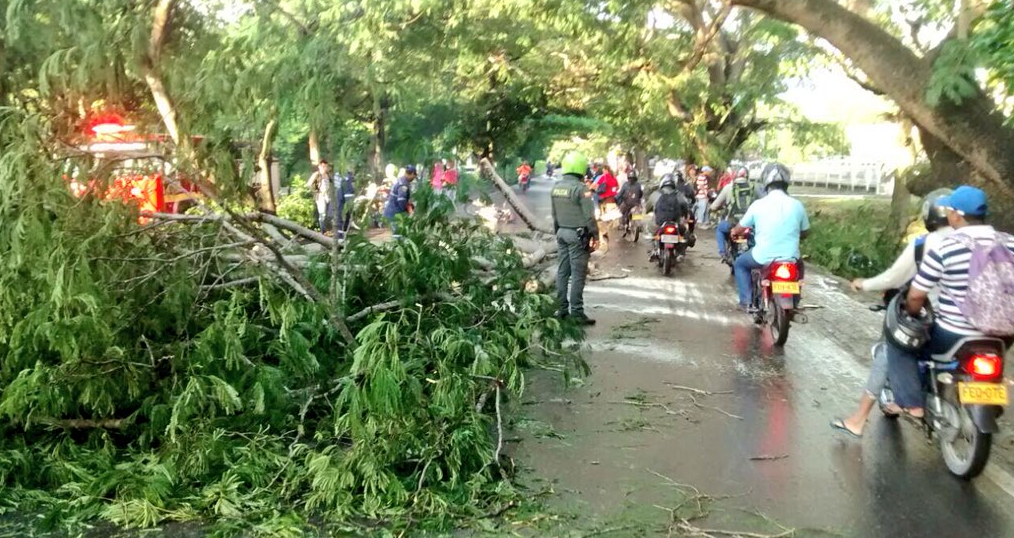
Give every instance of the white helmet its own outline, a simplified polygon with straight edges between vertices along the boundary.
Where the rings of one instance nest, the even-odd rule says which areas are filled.
[[[778,182],[784,182],[787,186],[790,182],[791,175],[788,169],[783,165],[779,163],[771,163],[766,166],[763,171],[761,177],[761,182],[764,187],[767,188],[772,184]]]

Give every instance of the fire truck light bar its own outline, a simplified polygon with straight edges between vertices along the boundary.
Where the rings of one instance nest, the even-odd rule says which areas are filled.
[[[143,150],[147,148],[147,144],[143,142],[120,143],[112,142],[106,143],[95,143],[87,146],[87,151],[96,153],[103,152],[116,152],[139,151]]]

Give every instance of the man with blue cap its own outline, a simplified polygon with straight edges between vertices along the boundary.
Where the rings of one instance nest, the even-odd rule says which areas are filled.
[[[926,253],[908,293],[904,308],[908,315],[918,318],[927,302],[929,293],[935,289],[940,290],[939,303],[930,332],[930,339],[921,351],[904,350],[888,338],[888,373],[896,403],[913,417],[922,417],[925,411],[917,362],[920,356],[948,352],[960,339],[971,336],[983,336],[983,332],[967,317],[965,305],[971,279],[970,270],[973,255],[984,249],[990,249],[1000,241],[1014,254],[1014,237],[998,232],[985,221],[988,210],[987,195],[980,189],[969,186],[960,186],[951,195],[939,200],[939,205],[946,208],[948,224],[956,231]]]

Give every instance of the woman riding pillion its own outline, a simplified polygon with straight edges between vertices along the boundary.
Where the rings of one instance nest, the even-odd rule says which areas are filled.
[[[922,220],[928,232],[911,241],[891,267],[879,275],[866,279],[854,279],[851,284],[853,291],[872,291],[891,292],[907,286],[916,274],[925,252],[936,248],[953,230],[948,224],[946,215],[947,211],[939,202],[951,194],[951,189],[940,189],[929,194],[923,202],[921,214]],[[860,397],[858,408],[849,416],[842,418],[835,418],[831,423],[832,427],[854,437],[861,437],[866,423],[886,383],[888,367],[886,349],[881,348],[874,356],[863,394]],[[902,409],[892,403],[884,407],[883,412],[888,415],[899,415]]]

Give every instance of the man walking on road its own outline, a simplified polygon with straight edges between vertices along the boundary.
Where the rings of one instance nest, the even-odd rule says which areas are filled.
[[[551,207],[559,254],[559,263],[557,279],[557,294],[560,307],[557,317],[564,318],[570,316],[581,325],[592,325],[596,322],[588,317],[584,311],[583,292],[587,276],[590,253],[597,247],[598,232],[592,195],[582,180],[588,166],[587,157],[577,152],[572,152],[565,157],[561,164],[562,178],[554,183],[551,193]]]
[[[313,195],[318,215],[318,223],[322,234],[327,231],[329,211],[333,195],[333,183],[329,171],[329,163],[325,160],[321,159],[317,164],[317,170],[311,174],[306,183],[306,186]]]

